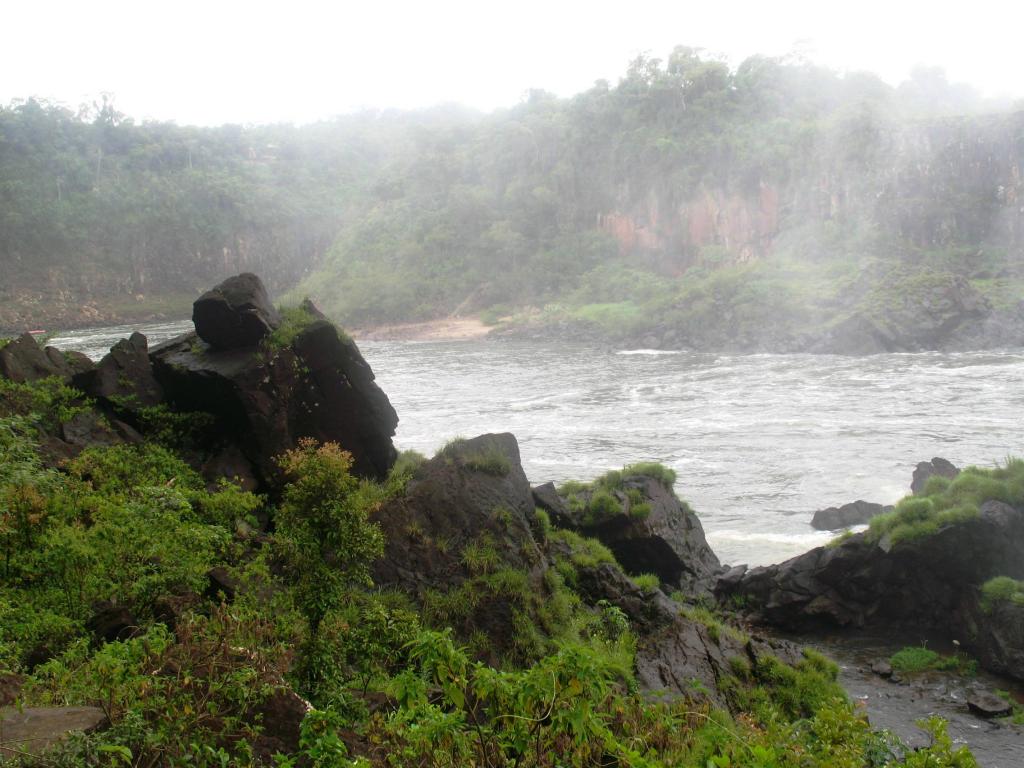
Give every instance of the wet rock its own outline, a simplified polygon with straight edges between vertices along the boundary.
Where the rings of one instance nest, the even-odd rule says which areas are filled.
[[[636,475],[622,478],[621,489],[614,491],[619,510],[611,514],[595,515],[589,507],[594,490],[584,491],[579,495],[584,504],[583,512],[571,515],[572,527],[588,537],[595,537],[611,549],[619,563],[631,574],[655,573],[662,583],[679,589],[692,596],[708,595],[721,569],[719,561],[707,543],[699,520],[695,513],[658,480],[646,476]],[[634,497],[639,494],[640,502],[631,501],[631,492]]]
[[[31,334],[25,333],[0,348],[0,375],[17,383],[30,382],[52,376],[60,376],[63,372],[39,345]]]
[[[398,587],[420,601],[429,593],[451,592],[479,573],[463,556],[469,546],[488,547],[498,558],[488,568],[510,568],[524,573],[531,594],[542,596],[548,593],[542,577],[548,564],[532,533],[530,522],[534,511],[533,495],[522,468],[517,441],[512,434],[487,434],[448,445],[443,452],[422,464],[408,483],[405,494],[384,504],[371,518],[381,526],[385,540],[385,555],[375,563],[372,576],[376,585]],[[492,641],[488,659],[496,662],[510,648],[517,633],[516,613],[523,608],[516,595],[492,594],[478,602],[471,614],[454,622],[456,630],[464,636],[476,631],[484,632]]]
[[[989,691],[982,690],[972,693],[967,700],[967,705],[971,712],[985,718],[1003,717],[1012,713],[1013,709],[1010,703],[997,695]]]
[[[19,755],[36,756],[52,747],[73,732],[92,732],[106,726],[107,719],[102,710],[96,707],[47,707],[43,708],[8,709],[0,710],[0,753],[6,758]]]
[[[227,279],[200,297],[193,305],[193,320],[199,338],[216,348],[227,349],[253,347],[280,325],[281,319],[260,279],[252,273],[244,273]]]
[[[871,665],[871,672],[883,678],[891,678],[893,675],[893,669],[890,663],[885,660],[878,660]]]
[[[644,591],[619,569],[612,564],[605,563],[592,567],[578,568],[576,587],[581,596],[590,604],[596,604],[603,600],[621,609],[633,625],[643,636],[672,623],[679,614],[679,606],[657,589],[652,593]]]
[[[985,669],[1020,680],[1024,680],[1024,605],[1009,601],[1002,601],[989,605],[983,605],[980,594],[976,593],[966,600],[963,609],[955,618],[956,623],[963,628],[965,633],[964,644],[969,653],[976,658]]]
[[[929,478],[936,475],[952,479],[956,477],[960,471],[957,467],[947,460],[936,456],[931,461],[918,463],[913,473],[911,487],[911,492],[915,495],[921,495],[924,491],[926,485]]]
[[[1024,578],[1024,562],[1019,556],[1024,547],[1024,512],[999,502],[990,501],[982,504],[978,518],[947,526],[932,535],[887,546],[868,541],[864,534],[856,534],[837,546],[819,547],[781,564],[751,569],[737,581],[719,581],[715,593],[722,599],[741,598],[756,619],[797,631],[815,627],[880,625],[931,629],[948,634],[951,630],[950,617],[975,587],[996,575]]]
[[[558,494],[554,483],[548,482],[541,485],[535,486],[532,491],[535,504],[549,514],[551,521],[556,527],[565,528],[572,527],[573,523],[572,517],[569,509],[565,502]]]
[[[98,641],[112,642],[127,639],[134,636],[139,630],[139,622],[131,610],[124,606],[118,605],[110,601],[101,601],[94,606],[93,615],[86,621],[86,629],[90,631]]]
[[[94,369],[76,375],[72,382],[88,395],[109,402],[114,398],[130,410],[140,407],[155,406],[163,400],[163,393],[153,374],[148,352],[148,343],[145,335],[135,332],[129,338],[117,341]]]
[[[865,524],[874,516],[892,511],[894,507],[858,500],[838,507],[831,507],[815,512],[811,522],[812,527],[818,530],[835,530]]]
[[[300,438],[310,437],[322,442],[335,442],[353,455],[353,472],[362,477],[385,478],[397,455],[391,440],[399,419],[355,343],[327,321],[314,317],[286,348],[258,353],[252,348],[217,349],[202,343],[191,333],[155,347],[150,353],[155,376],[175,409],[187,411],[203,411],[214,415],[216,422],[211,432],[224,443],[237,445],[261,482],[273,482],[280,476],[275,457],[295,446]]]

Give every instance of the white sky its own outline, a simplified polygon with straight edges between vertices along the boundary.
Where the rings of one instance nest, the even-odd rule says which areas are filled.
[[[631,0],[468,2],[462,0],[291,2],[164,0],[7,0],[0,9],[0,103],[32,95],[53,98],[72,107],[112,91],[118,109],[135,117],[201,124],[309,121],[362,107],[416,108],[450,100],[485,110],[515,104],[530,87],[570,96],[603,77],[614,83],[637,52],[663,57],[678,43],[724,54],[733,65],[754,52],[777,56],[800,48],[816,61],[837,69],[868,69],[897,84],[918,63],[945,67],[950,80],[968,82],[990,96],[1024,97],[1020,64],[1024,8],[1019,0],[916,0],[802,1]]]

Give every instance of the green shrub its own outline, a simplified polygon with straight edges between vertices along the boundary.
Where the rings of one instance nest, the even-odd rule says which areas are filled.
[[[625,476],[639,475],[649,477],[656,480],[669,490],[673,489],[677,479],[677,475],[674,470],[659,463],[655,462],[642,462],[629,465],[623,468],[622,473]]]
[[[646,592],[653,592],[659,589],[661,584],[660,579],[656,574],[641,574],[631,578],[639,588]]]
[[[291,346],[299,334],[319,319],[307,310],[302,304],[297,306],[280,307],[279,311],[282,321],[279,327],[272,332],[263,342],[264,346],[273,353]]]
[[[598,490],[593,493],[586,505],[586,515],[584,520],[585,524],[592,525],[598,524],[621,513],[621,505],[613,494],[604,490]]]
[[[910,673],[914,673],[936,668],[940,662],[942,657],[937,653],[923,646],[921,647],[906,647],[894,654],[890,659],[890,663],[895,670]]]
[[[1019,605],[1024,605],[1024,583],[1005,576],[1000,576],[987,581],[981,588],[982,595],[981,602],[982,609],[987,613],[992,611],[999,604],[1008,602]]]
[[[344,600],[347,588],[354,584],[370,585],[370,565],[383,551],[383,537],[378,526],[369,521],[367,495],[361,494],[359,481],[349,473],[353,458],[335,443],[317,444],[313,439],[302,439],[298,448],[285,452],[278,462],[289,478],[276,519],[277,526],[276,541],[291,576],[299,590],[300,602],[314,634],[324,616]]]

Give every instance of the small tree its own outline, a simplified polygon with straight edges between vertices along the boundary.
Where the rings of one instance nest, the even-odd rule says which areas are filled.
[[[335,443],[318,444],[314,439],[301,439],[298,448],[285,452],[277,461],[291,481],[286,485],[277,520],[278,541],[297,587],[299,603],[310,624],[311,636],[315,636],[325,615],[341,603],[347,590],[356,584],[371,586],[370,564],[383,553],[383,536],[378,526],[368,520],[370,505],[360,490],[359,481],[350,474],[352,456]]]

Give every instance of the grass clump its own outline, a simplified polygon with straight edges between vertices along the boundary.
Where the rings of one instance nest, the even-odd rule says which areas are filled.
[[[988,581],[981,587],[981,605],[984,612],[989,613],[1001,604],[1008,603],[1019,605],[1024,605],[1024,582],[1004,576],[999,576]]]
[[[645,592],[654,592],[660,588],[661,580],[656,574],[645,573],[631,578],[637,586]]]
[[[282,322],[264,341],[265,346],[272,352],[276,352],[291,346],[299,335],[313,323],[320,319],[310,312],[303,303],[297,306],[280,307],[279,312]]]
[[[952,480],[934,477],[926,484],[925,495],[907,497],[900,501],[892,512],[877,516],[870,521],[866,539],[872,542],[879,542],[886,536],[893,545],[933,535],[945,527],[975,519],[979,513],[979,508],[985,501],[999,501],[1018,507],[1024,504],[1024,461],[1010,458],[1005,466],[988,469],[969,467]]]
[[[892,655],[889,662],[894,670],[910,674],[919,673],[932,670],[955,672],[962,674],[971,675],[976,673],[977,662],[959,654],[949,655],[942,655],[924,646],[910,646],[904,648]]]
[[[476,453],[464,457],[465,466],[472,470],[499,477],[507,476],[511,470],[511,461],[496,447],[490,447]]]

